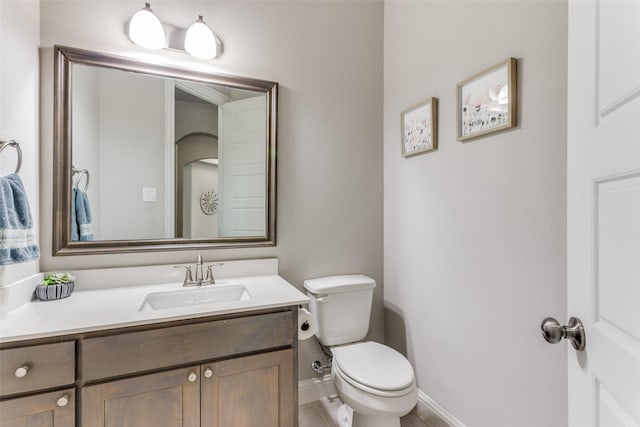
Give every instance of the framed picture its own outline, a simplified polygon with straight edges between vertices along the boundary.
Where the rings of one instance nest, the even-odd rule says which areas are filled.
[[[402,156],[406,157],[425,152],[432,151],[437,149],[438,135],[437,119],[438,99],[433,97],[426,101],[408,109],[401,113],[401,152]]]
[[[510,58],[493,66],[470,78],[458,83],[457,88],[457,140],[463,141],[514,127],[516,126],[517,80],[516,65],[518,61],[514,58]]]

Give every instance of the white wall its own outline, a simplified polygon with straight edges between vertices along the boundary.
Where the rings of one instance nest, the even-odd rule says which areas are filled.
[[[38,234],[39,202],[38,168],[39,104],[39,81],[38,56],[40,17],[40,1],[20,0],[0,0],[0,139],[5,140],[13,139],[19,142],[24,157],[20,174],[27,193],[36,231]],[[0,287],[39,272],[39,261],[0,266]],[[17,159],[15,151],[11,148],[6,148],[0,156],[0,176],[14,172]]]
[[[89,170],[90,182],[87,188],[92,214],[92,228],[96,240],[140,239],[165,237],[165,185],[163,169],[156,166],[165,162],[165,85],[163,80],[143,78],[137,74],[93,67],[82,66],[74,71],[73,89],[73,160],[75,167]],[[157,189],[157,202],[142,202],[142,187],[152,187]],[[85,182],[84,177],[80,183],[80,189],[84,189]],[[141,121],[149,124],[145,126],[140,126]]]
[[[100,70],[99,120],[100,174],[100,211],[93,213],[101,227],[101,232],[97,239],[118,240],[164,238],[166,209],[164,168],[166,148],[165,84],[164,80],[146,78],[138,74],[109,70]],[[156,188],[156,201],[142,201],[143,188]]]
[[[46,47],[57,44],[172,62],[188,63],[195,67],[279,82],[277,247],[267,248],[62,257],[51,257],[51,225],[52,205],[50,189],[42,192],[41,211],[42,269],[57,270],[195,261],[198,252],[207,260],[235,259],[274,256],[280,259],[280,275],[300,288],[304,279],[332,274],[362,272],[378,280],[371,332],[373,338],[383,340],[382,301],[382,122],[382,54],[383,6],[381,2],[271,2],[163,1],[151,6],[165,23],[186,27],[201,13],[225,44],[225,53],[216,61],[191,60],[186,54],[165,51],[156,53],[134,46],[124,34],[124,24],[143,4],[138,1],[48,1],[42,2],[41,44]],[[43,65],[41,171],[49,187],[52,174],[52,97],[52,56],[50,52]],[[308,341],[301,345],[300,378],[311,377],[309,365],[318,349]]]
[[[566,425],[566,345],[550,346],[540,337],[539,324],[546,315],[566,319],[566,277],[565,240],[567,2],[556,1],[384,2],[384,270],[389,342],[406,350],[416,369],[418,388],[466,425],[476,427],[557,427]],[[456,142],[455,84],[510,56],[518,57],[520,126],[514,130],[465,143]],[[400,155],[400,112],[433,95],[440,100],[440,135],[438,151],[404,159]]]
[[[74,139],[72,158],[74,166],[79,169],[86,169],[89,174],[89,184],[86,188],[92,215],[92,230],[95,237],[99,239],[103,234],[100,220],[102,215],[98,214],[101,210],[100,198],[98,194],[101,186],[100,171],[100,138],[99,133],[100,113],[99,92],[100,88],[99,79],[100,70],[96,67],[78,66],[74,71],[72,98],[73,105],[72,132]],[[80,178],[79,189],[84,190],[87,177]],[[74,183],[76,178],[82,175],[74,175]]]

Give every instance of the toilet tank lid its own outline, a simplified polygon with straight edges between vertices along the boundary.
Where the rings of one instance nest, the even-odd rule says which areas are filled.
[[[374,288],[376,284],[374,279],[362,274],[357,274],[353,275],[340,275],[304,280],[304,287],[310,292],[314,294],[325,294],[329,293],[353,291],[357,290]]]

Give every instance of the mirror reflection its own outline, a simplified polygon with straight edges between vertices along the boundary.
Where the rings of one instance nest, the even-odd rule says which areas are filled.
[[[56,221],[61,226],[54,233],[54,245],[58,252],[80,253],[82,248],[95,252],[116,252],[118,247],[134,250],[153,250],[153,245],[172,246],[220,246],[273,244],[275,229],[275,108],[277,83],[231,76],[222,76],[156,65],[70,48],[56,47],[56,117],[55,179],[64,185],[54,196]]]
[[[74,240],[92,240],[84,237],[91,234],[98,240],[154,239],[179,237],[188,238],[206,238],[265,235],[266,177],[266,115],[267,101],[264,93],[144,75],[119,70],[74,64],[72,89],[73,99],[72,122],[73,144],[72,159],[78,173],[74,179],[74,208],[80,231]],[[90,175],[91,185],[84,185]],[[82,203],[85,193],[88,203]],[[88,226],[86,217],[92,218]]]

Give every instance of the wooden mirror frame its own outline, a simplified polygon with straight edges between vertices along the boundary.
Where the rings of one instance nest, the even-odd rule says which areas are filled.
[[[242,77],[205,73],[184,68],[153,64],[133,59],[81,49],[58,46],[54,46],[54,136],[53,165],[53,256],[117,253],[225,248],[238,248],[276,246],[276,168],[277,102],[278,83],[274,82]],[[209,239],[195,239],[173,238],[138,240],[117,240],[71,241],[72,152],[71,117],[72,110],[71,99],[72,76],[71,69],[72,64],[90,65],[168,78],[173,78],[265,93],[267,100],[266,186],[265,227],[266,235],[257,237],[232,237]]]

